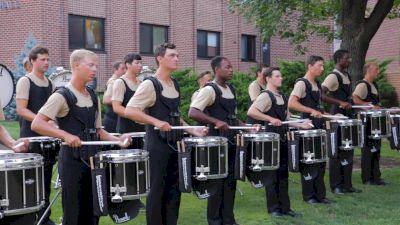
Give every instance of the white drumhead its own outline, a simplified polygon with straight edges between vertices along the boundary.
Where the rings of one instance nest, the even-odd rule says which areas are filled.
[[[43,158],[40,154],[32,153],[10,153],[8,154],[0,154],[0,169],[4,169],[21,168],[26,167],[39,166],[43,164]]]
[[[103,151],[96,154],[96,158],[102,156],[105,161],[109,162],[120,163],[127,162],[131,162],[147,160],[148,158],[148,151],[147,151],[140,149],[123,149],[119,150],[115,150]]]
[[[191,137],[185,138],[182,140],[186,143],[195,143],[196,146],[222,146],[227,144],[228,140],[227,138],[218,136],[208,136],[204,137]]]
[[[0,90],[1,106],[3,108],[4,108],[9,104],[11,103],[15,90],[14,79],[13,75],[10,70],[6,69],[8,68],[1,64],[0,65],[0,82],[1,86]]]
[[[54,141],[61,140],[53,137],[43,136],[39,136],[37,137],[28,137],[27,140],[28,138],[30,142],[39,142],[50,141]]]
[[[49,78],[53,83],[56,87],[63,87],[70,82],[72,75],[71,71],[67,70],[62,70],[64,71],[54,73],[49,76]]]

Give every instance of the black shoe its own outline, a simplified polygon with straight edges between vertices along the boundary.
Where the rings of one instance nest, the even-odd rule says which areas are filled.
[[[375,181],[374,184],[377,185],[386,185],[387,183],[386,182],[382,180],[377,180],[379,181]]]
[[[278,211],[273,211],[275,212],[271,212],[271,216],[274,217],[281,217],[284,215]]]
[[[53,221],[49,219],[47,222],[41,224],[44,225],[57,225],[57,224],[53,222]]]
[[[342,190],[346,193],[360,193],[363,191],[361,189],[357,189],[357,188],[352,187],[350,188]]]
[[[319,200],[319,202],[325,204],[330,204],[335,202],[332,200],[330,200],[326,198]]]
[[[302,214],[296,212],[292,210],[290,210],[286,212],[283,214],[291,217],[296,218],[302,217]]]
[[[306,201],[306,202],[310,204],[315,204],[319,203],[319,201],[313,198],[310,199]]]
[[[368,181],[364,181],[361,183],[365,184],[370,185],[375,185],[375,182],[371,181],[373,180],[369,180]]]
[[[333,193],[343,195],[345,193],[343,189],[338,187],[334,188],[332,191]]]

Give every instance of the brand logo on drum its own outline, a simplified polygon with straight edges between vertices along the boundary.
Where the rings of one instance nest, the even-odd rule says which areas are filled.
[[[182,158],[183,175],[185,189],[189,188],[188,187],[188,183],[187,170],[187,158],[185,157],[186,158]]]
[[[240,175],[239,173],[240,178],[243,178],[243,174],[244,170],[243,166],[244,162],[243,163],[244,159],[244,151],[240,151]]]
[[[30,185],[36,182],[34,181],[36,180],[30,179],[29,179],[25,181],[25,184]]]
[[[120,217],[116,214],[113,214],[112,216],[114,219],[116,223],[123,223],[128,221],[131,220],[130,216],[128,216],[128,215],[125,211],[125,213],[124,217]]]
[[[96,183],[98,195],[98,200],[100,211],[103,212],[104,205],[103,196],[102,183],[102,177],[101,175],[97,175],[96,178]]]

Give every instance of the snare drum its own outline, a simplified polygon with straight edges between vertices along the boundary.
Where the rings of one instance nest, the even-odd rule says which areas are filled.
[[[307,164],[312,164],[324,162],[328,162],[327,140],[326,131],[321,129],[316,129],[312,130],[302,130],[294,131],[296,135],[300,136],[300,140],[299,144],[300,148],[300,162]]]
[[[248,168],[253,171],[271,170],[275,170],[279,168],[280,162],[280,138],[279,134],[275,133],[267,132],[262,132],[258,133],[250,134],[252,133],[246,133],[242,134],[246,143],[248,146]]]
[[[11,153],[7,154],[0,154],[0,213],[7,216],[26,214],[38,211],[44,206],[44,185],[43,158],[41,155],[32,153]]]
[[[366,131],[368,138],[375,139],[375,140],[385,138],[390,136],[391,134],[390,112],[386,110],[373,110],[371,111],[364,111],[360,112],[361,117],[362,121],[366,127]]]
[[[42,155],[43,157],[44,162],[56,162],[60,148],[61,144],[61,140],[56,138],[44,136],[40,136],[38,137],[29,137],[29,149],[28,151],[32,153],[37,153]]]
[[[109,196],[112,202],[118,203],[127,200],[132,200],[147,196],[150,190],[149,156],[148,152],[140,149],[124,149],[122,150],[118,150],[106,151],[97,153],[95,158],[99,159],[101,155],[103,160],[99,162],[105,164],[104,168],[106,169],[108,190]]]
[[[344,150],[351,150],[357,147],[362,147],[363,136],[362,121],[358,119],[348,119],[344,120],[335,120],[331,122],[333,123],[337,123],[339,127],[338,128],[339,145],[339,149]]]
[[[192,164],[192,174],[194,178],[200,181],[204,181],[210,179],[217,179],[226,178],[228,175],[228,139],[224,137],[214,136],[209,136],[207,137],[192,137],[183,139],[186,147],[191,150]]]

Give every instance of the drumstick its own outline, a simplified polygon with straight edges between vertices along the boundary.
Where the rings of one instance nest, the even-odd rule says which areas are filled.
[[[21,147],[26,143],[23,142],[18,143],[17,145],[13,146],[13,148],[17,148]]]
[[[288,124],[295,123],[299,123],[307,121],[309,121],[309,119],[298,119],[300,120],[295,120],[283,121],[282,124]],[[267,124],[270,125],[272,125],[272,123]]]
[[[229,126],[229,129],[233,130],[248,129],[255,129],[258,127],[248,126]]]
[[[94,167],[93,157],[91,157],[89,158],[90,164],[90,166],[93,171]]]
[[[204,128],[207,128],[204,126],[171,126],[172,131],[173,130],[186,129]],[[159,129],[158,127],[154,127],[154,130],[159,130]]]
[[[348,117],[347,116],[343,116],[333,115],[322,114],[322,117],[326,118],[337,119],[348,119]]]
[[[81,141],[81,145],[88,145],[86,146],[95,145],[117,145],[121,143],[118,141]],[[69,145],[65,142],[62,142],[62,145]]]
[[[177,141],[177,151],[180,152],[181,152],[180,143],[180,141]]]
[[[301,116],[295,115],[291,115],[292,118],[299,119],[301,118]]]
[[[371,105],[352,105],[352,108],[370,108],[374,106],[370,104]],[[342,108],[341,106],[340,108]]]

